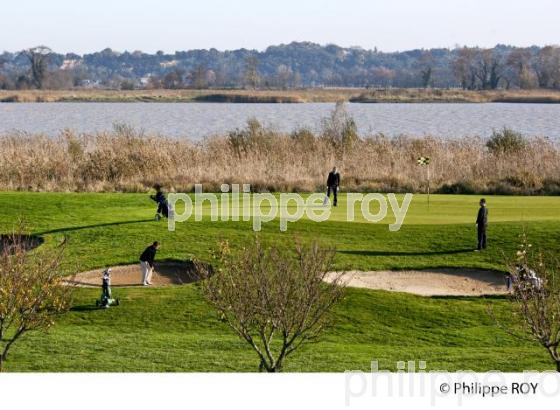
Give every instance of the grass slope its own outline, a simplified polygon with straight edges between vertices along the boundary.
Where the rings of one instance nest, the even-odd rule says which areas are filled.
[[[254,371],[257,365],[254,355],[217,317],[201,296],[199,286],[195,285],[154,289],[132,288],[114,290],[124,303],[116,309],[96,310],[93,306],[98,290],[78,289],[73,310],[61,318],[47,334],[38,333],[27,335],[13,350],[6,368],[11,371]],[[532,343],[512,338],[496,327],[486,311],[490,305],[506,321],[505,300],[501,298],[428,298],[389,292],[349,289],[345,300],[336,308],[334,325],[319,344],[307,347],[304,354],[298,353],[286,363],[286,371],[342,371],[348,369],[369,369],[371,360],[379,360],[381,368],[395,370],[397,360],[426,360],[429,369],[454,370],[461,369],[519,371],[525,369],[551,369],[547,355]],[[337,264],[340,268],[370,269],[457,266],[503,269],[504,255],[515,251],[519,234],[526,230],[534,244],[558,251],[560,235],[559,197],[490,197],[490,249],[483,253],[473,253],[475,230],[474,223],[478,196],[432,196],[429,210],[424,196],[414,196],[406,222],[398,233],[389,232],[387,224],[394,221],[389,217],[380,224],[345,222],[345,196],[329,221],[321,223],[304,220],[289,225],[287,234],[279,232],[277,221],[265,224],[261,236],[274,241],[290,241],[294,236],[318,240],[338,247]],[[82,194],[0,193],[0,232],[7,232],[21,216],[31,224],[33,233],[44,236],[46,248],[66,236],[68,240],[66,268],[67,272],[135,262],[145,245],[156,239],[163,243],[158,259],[196,256],[204,260],[219,239],[227,239],[235,246],[240,246],[253,235],[250,222],[210,222],[209,218],[180,224],[175,232],[168,232],[166,223],[153,221],[154,205],[145,194]]]

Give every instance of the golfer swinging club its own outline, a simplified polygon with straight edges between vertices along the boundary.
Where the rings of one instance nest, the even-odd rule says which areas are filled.
[[[159,248],[159,244],[156,240],[152,245],[148,246],[143,252],[140,257],[140,262],[142,274],[143,281],[143,285],[147,286],[152,284],[151,280],[153,273],[154,265],[154,261],[157,250]]]

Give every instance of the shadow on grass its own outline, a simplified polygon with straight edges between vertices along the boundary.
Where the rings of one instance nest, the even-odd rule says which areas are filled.
[[[446,255],[463,253],[472,252],[474,248],[453,250],[441,251],[435,251],[413,252],[397,251],[399,252],[391,251],[385,251],[363,250],[340,250],[337,252],[341,253],[364,256],[413,256],[436,255]]]
[[[0,253],[7,251],[9,255],[16,249],[20,246],[24,249],[28,251],[34,249],[38,247],[44,243],[44,239],[37,235],[30,235],[8,234],[0,234]]]
[[[92,304],[93,305],[86,305],[74,306],[69,310],[72,312],[87,312],[97,310],[99,310],[99,308],[95,306],[95,299]]]
[[[469,301],[475,299],[485,299],[489,301],[505,301],[509,300],[509,294],[501,294],[499,295],[487,295],[465,296],[441,295],[430,296],[431,299],[448,300],[460,301],[462,300]]]
[[[155,220],[153,219],[144,219],[140,220],[122,221],[97,224],[79,226],[71,227],[59,228],[41,232],[34,234],[37,236],[56,233],[76,231],[79,230],[103,227],[125,225],[132,224],[150,222]]]

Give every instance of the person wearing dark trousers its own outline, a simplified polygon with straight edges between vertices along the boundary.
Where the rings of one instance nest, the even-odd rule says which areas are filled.
[[[337,196],[340,183],[340,175],[335,166],[332,170],[328,175],[327,182],[327,198],[330,199],[331,191],[333,195],[333,206],[337,207]]]
[[[156,240],[152,245],[148,246],[143,252],[140,257],[140,261],[142,274],[142,281],[144,286],[152,285],[151,280],[153,273],[154,265],[154,261],[156,253],[159,247],[159,244]]]
[[[149,197],[155,201],[158,205],[156,213],[156,220],[159,220],[163,216],[167,218],[169,217],[169,212],[168,203],[165,195],[160,185],[156,184],[154,187],[156,190],[156,194]]]
[[[488,210],[486,206],[486,201],[484,198],[480,200],[480,206],[477,217],[476,222],[478,234],[478,245],[476,251],[481,251],[482,249],[486,249],[487,245],[487,236],[488,214]]]

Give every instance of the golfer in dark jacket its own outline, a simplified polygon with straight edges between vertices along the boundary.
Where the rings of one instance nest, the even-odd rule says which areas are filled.
[[[168,203],[164,193],[160,185],[155,185],[156,193],[155,195],[151,195],[150,198],[156,202],[158,206],[156,213],[156,218],[158,221],[161,216],[168,218]]]
[[[486,233],[488,221],[488,210],[486,206],[486,201],[484,198],[480,200],[480,207],[478,213],[476,222],[478,233],[478,246],[476,252],[487,248],[487,235]]]
[[[331,191],[333,194],[333,205],[337,207],[337,195],[340,183],[340,175],[338,172],[336,167],[333,167],[333,170],[328,174],[327,183],[327,196],[330,200]]]
[[[144,286],[151,285],[151,280],[153,272],[154,266],[154,261],[157,250],[159,248],[159,244],[156,240],[152,245],[148,246],[140,256],[140,261]]]

